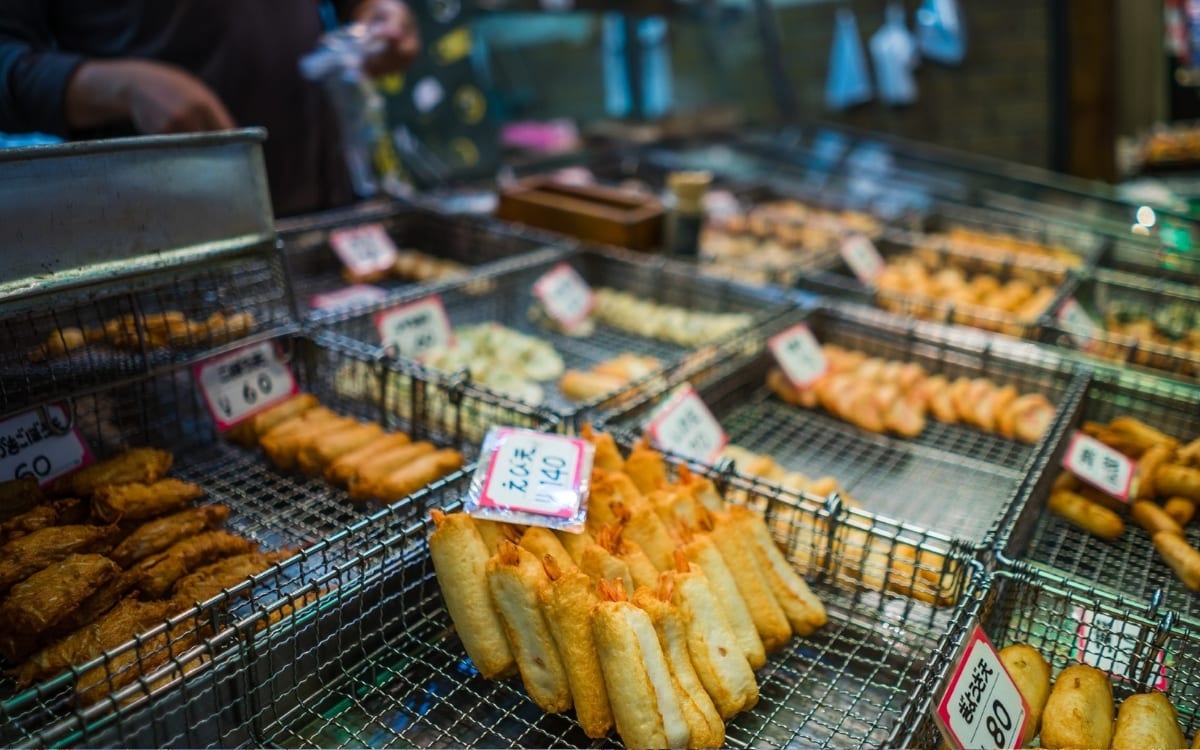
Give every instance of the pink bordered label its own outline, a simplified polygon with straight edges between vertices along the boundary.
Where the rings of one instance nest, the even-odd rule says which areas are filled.
[[[310,305],[313,309],[324,310],[338,309],[367,306],[381,301],[387,297],[387,292],[382,288],[365,284],[354,284],[332,292],[313,295],[310,299]]]
[[[336,230],[330,233],[329,241],[332,249],[352,275],[358,277],[380,274],[390,270],[396,262],[398,251],[393,241],[381,224],[373,223],[350,228]]]
[[[533,287],[533,293],[540,300],[548,315],[559,323],[568,331],[575,329],[587,319],[595,305],[595,295],[590,287],[573,267],[565,263],[560,263],[537,280]]]
[[[1078,623],[1075,647],[1072,654],[1073,658],[1098,669],[1123,682],[1135,682],[1136,678],[1130,676],[1132,656],[1139,651],[1139,645],[1142,640],[1142,627],[1134,623],[1121,620],[1077,606],[1074,611],[1075,619]],[[1165,692],[1168,688],[1165,650],[1159,649],[1155,655],[1155,675],[1154,688]]]
[[[956,748],[1017,748],[1023,736],[1029,710],[1018,689],[983,630],[976,624],[967,643],[953,669],[948,688],[935,706],[934,717],[949,743]]]
[[[1091,350],[1096,345],[1096,338],[1101,329],[1078,301],[1073,297],[1068,297],[1059,308],[1056,317],[1059,324],[1070,336],[1076,347],[1085,351]]]
[[[883,271],[885,267],[885,261],[871,240],[863,235],[856,234],[844,238],[839,245],[839,252],[844,260],[858,279],[864,284],[872,285]]]
[[[219,430],[225,431],[252,415],[284,400],[299,390],[292,371],[282,359],[275,343],[267,341],[245,347],[230,353],[204,361],[194,366],[193,373],[206,404]]]
[[[32,410],[0,421],[0,482],[33,476],[43,486],[53,480],[76,470],[93,462],[93,455],[78,428],[72,427],[66,404],[50,404],[41,409]]]
[[[1080,431],[1076,431],[1071,437],[1062,460],[1062,466],[1074,474],[1081,480],[1115,498],[1124,501],[1129,500],[1135,467],[1133,461],[1123,454]]]
[[[414,302],[401,305],[382,311],[376,315],[375,321],[382,345],[386,347],[395,347],[399,356],[414,359],[428,351],[452,346],[454,342],[453,333],[448,316],[440,296],[432,295]]]
[[[691,385],[684,382],[652,417],[646,427],[646,432],[654,446],[691,460],[709,463],[714,462],[728,443],[728,437],[720,424]]]
[[[805,389],[827,372],[828,364],[820,345],[806,324],[799,323],[768,339],[768,346],[786,376],[798,388]]]
[[[495,437],[494,450],[489,461],[478,503],[479,507],[529,513],[554,518],[571,518],[578,513],[584,498],[582,490],[587,442],[581,439],[514,428],[499,428]]]

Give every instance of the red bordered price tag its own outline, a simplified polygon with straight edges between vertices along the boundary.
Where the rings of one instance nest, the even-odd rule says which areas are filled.
[[[332,248],[351,275],[357,278],[365,278],[386,273],[394,266],[398,253],[396,246],[381,224],[373,223],[331,232],[329,241]]]
[[[541,301],[547,313],[568,331],[575,329],[588,318],[595,303],[594,293],[580,275],[569,264],[561,263],[540,277],[533,287],[533,293]]]
[[[951,744],[957,748],[1015,748],[1021,743],[1028,714],[1028,708],[1014,682],[1002,664],[995,649],[980,627],[976,624],[967,644],[954,668],[948,688],[935,707],[934,718]]]
[[[375,286],[364,284],[354,284],[332,292],[314,295],[310,300],[310,306],[315,309],[324,310],[353,307],[364,307],[378,302],[386,298],[387,292],[383,289]]]
[[[394,346],[402,357],[415,358],[428,350],[450,347],[454,342],[453,334],[447,314],[440,296],[433,295],[411,303],[405,304],[377,313],[375,320],[382,344],[386,347]]]
[[[496,433],[497,447],[490,460],[478,503],[480,507],[524,512],[556,518],[571,518],[578,512],[583,499],[580,490],[584,477],[586,442],[581,439],[514,428],[502,428]]]
[[[293,373],[280,357],[279,351],[273,342],[261,342],[195,365],[193,372],[207,406],[220,431],[227,430],[246,418],[295,394],[298,389]]]
[[[1073,612],[1078,623],[1076,645],[1072,652],[1073,658],[1098,669],[1121,681],[1130,681],[1131,656],[1138,652],[1143,635],[1141,626],[1131,622],[1119,621],[1112,617],[1077,606]],[[1166,658],[1165,650],[1158,650],[1155,655],[1155,681],[1153,687],[1161,691],[1167,691]]]
[[[1056,316],[1059,323],[1069,334],[1077,347],[1085,351],[1094,347],[1099,327],[1078,301],[1073,297],[1068,297],[1061,306]]]
[[[712,463],[728,443],[728,438],[724,430],[692,386],[686,383],[678,388],[647,424],[646,432],[655,446],[691,460]]]
[[[1083,481],[1122,501],[1128,501],[1134,474],[1134,463],[1128,457],[1103,443],[1077,430],[1072,436],[1062,460],[1062,466],[1070,471]]]
[[[52,404],[41,410],[33,410],[0,421],[0,482],[32,476],[42,485],[91,463],[93,459],[90,449],[77,427],[68,429],[70,421],[65,405]]]
[[[885,268],[885,262],[871,240],[863,235],[852,235],[843,239],[839,246],[839,252],[844,260],[858,279],[863,283],[869,285],[873,284]]]
[[[797,388],[806,388],[823,375],[828,370],[828,364],[819,343],[806,324],[800,323],[774,336],[768,342],[769,347],[784,373]]]

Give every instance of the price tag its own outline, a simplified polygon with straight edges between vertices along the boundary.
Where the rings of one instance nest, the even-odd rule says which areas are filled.
[[[807,325],[800,323],[770,338],[768,344],[784,373],[797,388],[805,389],[827,372],[828,365],[822,349]]]
[[[1077,300],[1073,297],[1068,297],[1061,306],[1056,316],[1059,323],[1069,334],[1077,347],[1085,351],[1093,348],[1097,335],[1101,329]]]
[[[67,429],[70,421],[65,405],[46,405],[44,411],[34,410],[0,421],[0,482],[32,476],[36,478],[41,486],[54,479],[91,463],[93,459],[89,448],[77,428]]]
[[[561,324],[565,330],[569,331],[578,327],[590,314],[595,302],[594,293],[580,275],[568,264],[560,263],[536,281],[533,288],[533,293],[541,302],[550,316]]]
[[[320,310],[326,310],[338,308],[363,307],[376,303],[386,298],[387,294],[385,290],[375,286],[364,284],[354,284],[332,292],[314,295],[310,300],[310,307]]]
[[[434,295],[406,304],[378,313],[375,320],[382,344],[386,347],[394,346],[402,357],[415,358],[427,351],[452,346],[454,339],[449,320],[440,296]]]
[[[219,430],[224,431],[246,418],[295,394],[299,388],[289,367],[281,361],[278,350],[269,340],[194,365],[193,372],[207,406]]]
[[[719,423],[692,386],[686,383],[678,388],[647,424],[646,431],[655,446],[691,460],[712,463],[728,443],[728,437]]]
[[[398,253],[396,246],[381,224],[373,223],[331,232],[329,240],[331,246],[351,275],[357,278],[366,278],[386,273],[394,266]]]
[[[885,262],[873,243],[868,237],[861,235],[852,235],[843,239],[839,246],[839,252],[844,260],[858,279],[864,284],[873,285],[876,280],[885,268]]]
[[[1112,617],[1077,606],[1073,612],[1078,623],[1075,648],[1071,651],[1073,658],[1103,671],[1118,680],[1129,682],[1136,678],[1130,674],[1132,656],[1139,651],[1139,643],[1144,639],[1139,625],[1126,621],[1119,621]],[[1166,651],[1158,650],[1155,655],[1155,677],[1153,688],[1162,691],[1167,691],[1166,662]]]
[[[588,444],[583,439],[513,428],[498,428],[495,437],[495,449],[488,464],[478,505],[483,508],[503,509],[557,518],[572,518],[579,510],[584,497],[580,491],[585,469],[590,471],[590,461],[586,460]]]
[[[1134,462],[1121,453],[1099,441],[1077,430],[1069,442],[1062,461],[1062,466],[1070,471],[1083,481],[1122,501],[1128,501],[1134,473]]]
[[[968,642],[954,669],[948,688],[936,706],[935,718],[949,742],[956,748],[1015,748],[1021,743],[1028,714],[1028,708],[1017,687],[1000,660],[996,651],[980,627],[976,625]]]

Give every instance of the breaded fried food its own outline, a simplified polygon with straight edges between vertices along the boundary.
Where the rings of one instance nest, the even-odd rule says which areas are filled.
[[[173,656],[182,654],[193,646],[202,633],[196,631],[193,622],[185,621],[152,636],[121,651],[111,658],[81,674],[76,684],[75,702],[83,707],[95,704],[107,696],[125,687],[141,676],[149,674],[161,667]]]
[[[1149,693],[1131,695],[1122,702],[1118,711],[1111,746],[1115,750],[1140,750],[1146,748],[1181,748],[1188,744],[1180,728],[1176,709],[1163,692],[1154,691]]]
[[[1050,666],[1037,650],[1026,644],[1016,643],[1005,647],[998,652],[999,658],[1028,705],[1029,713],[1020,746],[1027,747],[1038,733],[1042,715],[1050,690]]]
[[[123,571],[100,587],[50,630],[53,637],[59,637],[78,630],[101,617],[134,590],[137,582],[137,575],[131,571]]]
[[[714,594],[721,603],[727,620],[738,644],[752,669],[758,669],[766,663],[766,653],[750,612],[738,588],[735,580],[716,546],[707,534],[692,534],[680,548],[690,562],[703,572]]]
[[[174,461],[170,452],[153,448],[134,448],[107,459],[85,467],[78,471],[54,481],[49,489],[51,493],[58,496],[89,497],[100,487],[133,483],[153,483],[164,477]]]
[[[421,456],[390,474],[378,487],[374,488],[374,496],[385,502],[396,502],[412,494],[462,466],[463,458],[459,451],[452,449],[441,449]]]
[[[376,497],[383,484],[391,474],[425,455],[433,453],[436,449],[430,442],[420,441],[420,442],[399,446],[366,460],[356,471],[348,483],[350,498],[356,500],[368,500]]]
[[[44,568],[64,559],[71,554],[107,551],[111,543],[121,532],[117,526],[80,525],[54,526],[39,530],[17,539],[0,548],[0,593],[6,592],[15,584]]]
[[[321,440],[306,445],[298,452],[297,465],[304,474],[314,476],[321,474],[324,469],[340,457],[374,441],[383,435],[383,427],[374,423],[355,423],[341,429],[329,432],[322,436]]]
[[[483,540],[489,557],[497,551],[501,542],[508,540],[518,544],[526,528],[520,525],[480,518],[473,518],[475,528]]]
[[[785,612],[775,597],[763,571],[759,564],[753,540],[745,537],[729,519],[728,510],[720,513],[714,513],[714,525],[709,533],[733,577],[751,615],[764,647],[768,653],[783,647],[792,635],[791,625]]]
[[[258,442],[270,462],[277,467],[286,470],[294,467],[296,453],[303,445],[334,425],[344,423],[345,419],[326,407],[316,406],[279,423],[260,436]]]
[[[228,439],[246,447],[252,446],[264,435],[276,426],[319,405],[317,397],[310,393],[296,393],[280,403],[246,418],[224,434]]]
[[[639,545],[623,537],[623,527],[616,525],[600,528],[595,535],[596,544],[627,566],[632,585],[631,591],[641,586],[656,586],[659,571]],[[616,576],[601,576],[601,578],[613,578]]]
[[[172,599],[178,608],[185,609],[204,602],[216,596],[226,589],[237,585],[249,578],[267,570],[273,565],[283,562],[295,555],[295,550],[286,549],[278,551],[263,553],[257,552],[242,554],[226,558],[198,569],[178,581],[172,591]]]
[[[596,583],[605,580],[617,582],[625,589],[627,596],[631,596],[635,590],[634,580],[626,561],[614,555],[598,542],[587,546],[582,553],[579,565],[581,570]]]
[[[728,511],[729,517],[738,531],[751,545],[758,566],[773,595],[782,608],[793,630],[801,636],[809,635],[826,623],[828,619],[824,605],[811,591],[807,584],[785,557],[776,545],[761,515],[741,506],[731,506]]]
[[[571,561],[577,565],[581,564],[583,552],[590,545],[594,543],[594,539],[590,533],[585,530],[579,533],[573,533],[559,530],[554,533],[559,542],[566,551]],[[568,566],[562,565],[562,567],[570,567]]]
[[[67,498],[37,505],[27,511],[11,517],[0,524],[0,546],[30,533],[53,526],[78,524],[86,520],[89,510],[87,505],[75,498]]]
[[[142,559],[167,549],[177,542],[205,531],[223,526],[229,516],[229,507],[222,505],[207,505],[189,509],[144,523],[123,540],[112,552],[110,557],[123,567],[128,567]]]
[[[190,572],[228,557],[256,552],[259,545],[244,538],[224,530],[216,530],[202,533],[182,539],[161,552],[143,559],[130,572],[135,576],[137,588],[148,598],[155,599],[164,597],[178,581]]]
[[[1112,737],[1114,721],[1112,686],[1107,676],[1101,671],[1088,665],[1076,664],[1062,670],[1055,681],[1044,708],[1040,738],[1041,746],[1048,749],[1069,748],[1108,748]]]
[[[0,605],[0,622],[4,623],[5,628],[17,633],[35,635],[45,632],[64,618],[95,591],[121,572],[119,566],[104,556],[95,554],[73,554],[40,570],[13,586]]]
[[[556,567],[561,571],[577,570],[579,568],[560,541],[558,535],[553,531],[544,527],[536,526],[529,526],[520,537],[519,545],[532,553],[537,560],[544,561],[547,555],[554,557]]]
[[[198,485],[172,478],[165,478],[150,484],[136,483],[109,485],[97,488],[93,494],[92,507],[94,516],[108,523],[136,521],[141,521],[177,511],[204,497],[205,491]]]
[[[581,428],[581,436],[595,447],[593,466],[608,471],[624,471],[624,461],[611,435],[603,432],[596,432],[589,422]]]
[[[624,462],[624,473],[630,478],[641,493],[648,493],[654,491],[667,482],[667,469],[666,464],[661,453],[650,447],[648,440],[644,437],[637,442]]]
[[[394,449],[409,445],[411,441],[408,435],[401,433],[389,433],[340,456],[326,467],[324,471],[325,479],[331,483],[345,487],[365,463]]]
[[[673,557],[676,546],[676,540],[672,538],[660,516],[650,508],[642,508],[631,512],[621,505],[613,510],[618,517],[622,526],[622,535],[625,539],[634,543],[644,552],[657,571],[670,570],[673,565]]]

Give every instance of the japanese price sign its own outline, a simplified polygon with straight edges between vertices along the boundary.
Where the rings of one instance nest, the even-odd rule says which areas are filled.
[[[1077,347],[1085,351],[1094,347],[1096,334],[1100,329],[1092,318],[1074,297],[1068,297],[1061,306],[1056,316],[1059,323],[1069,334]]]
[[[396,261],[398,253],[396,246],[381,224],[373,223],[331,232],[329,240],[331,247],[353,277],[360,278],[381,274],[392,268]]]
[[[272,342],[260,342],[198,364],[192,370],[208,408],[220,430],[224,431],[251,415],[277,403],[298,391],[294,376],[286,364],[281,361],[278,351]]]
[[[572,267],[565,263],[560,263],[541,277],[533,285],[533,293],[540,300],[548,315],[562,325],[565,330],[570,331],[577,327],[589,316],[594,305],[594,293],[584,280]]]
[[[994,648],[980,627],[976,625],[967,644],[953,670],[949,686],[935,707],[935,719],[952,745],[957,748],[1013,748],[1018,746],[1023,735],[1029,709],[1014,682],[1005,669]]]
[[[375,286],[364,284],[354,284],[332,292],[313,295],[310,300],[310,306],[315,309],[324,310],[351,307],[359,307],[369,305],[383,300],[388,295],[385,290]]]
[[[414,358],[429,350],[448,347],[453,344],[453,333],[441,298],[435,294],[412,303],[405,304],[380,312],[375,320],[382,344],[386,347],[394,346],[402,357]]]
[[[1128,457],[1099,441],[1081,432],[1076,431],[1070,440],[1062,461],[1062,465],[1085,482],[1122,501],[1128,501],[1134,472],[1134,463]]]
[[[806,388],[823,375],[829,367],[821,347],[807,325],[800,323],[774,336],[768,341],[768,345],[784,373],[797,388]]]
[[[858,279],[863,283],[869,285],[873,284],[885,268],[885,262],[873,243],[868,237],[861,235],[852,235],[843,239],[839,245],[839,252],[844,260]]]
[[[490,459],[478,503],[480,507],[506,509],[559,518],[570,518],[578,512],[583,499],[580,492],[585,466],[586,442],[582,439],[512,428],[501,428],[496,437],[496,449]]]
[[[728,442],[726,433],[690,383],[680,386],[648,422],[646,431],[654,445],[659,448],[692,460],[713,463]]]
[[[1075,647],[1072,651],[1072,657],[1109,674],[1117,680],[1126,681],[1137,679],[1137,675],[1131,675],[1131,657],[1140,651],[1139,642],[1144,636],[1141,627],[1135,623],[1118,620],[1110,616],[1088,610],[1077,605],[1074,610],[1075,619],[1078,623]],[[1167,691],[1166,662],[1165,650],[1158,650],[1155,655],[1153,688],[1162,691]]]
[[[34,410],[0,421],[0,482],[33,476],[42,485],[92,462],[92,453],[77,428],[67,429],[70,422],[65,406],[56,404],[47,406],[42,411]]]

